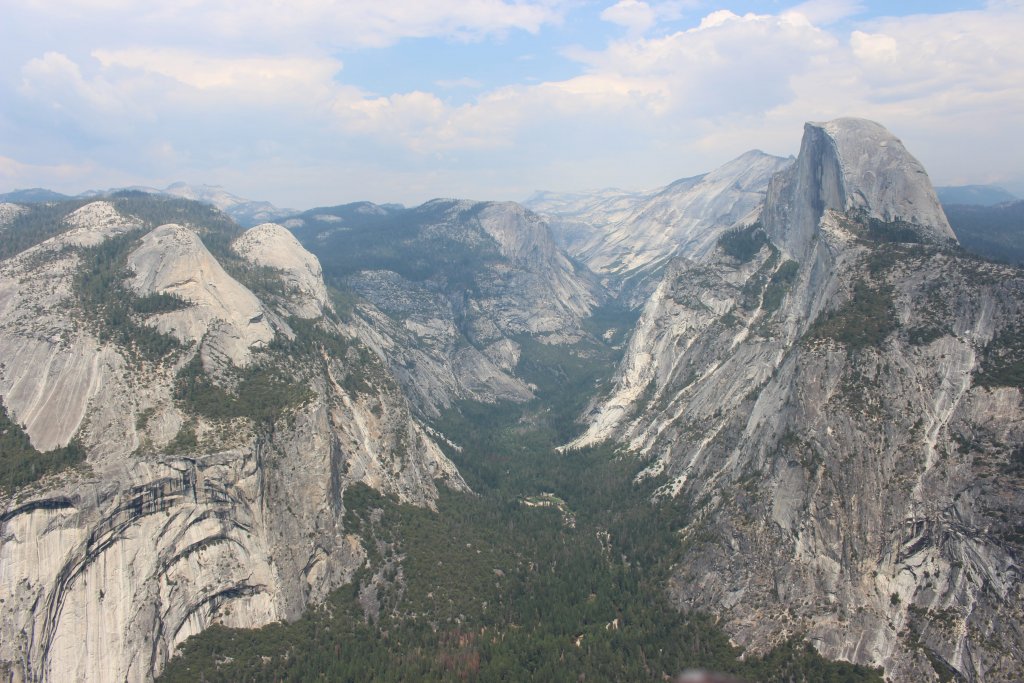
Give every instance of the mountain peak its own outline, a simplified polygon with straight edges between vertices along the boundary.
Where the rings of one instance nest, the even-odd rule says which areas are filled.
[[[289,289],[289,312],[301,318],[317,318],[328,305],[328,297],[319,260],[302,246],[292,233],[281,225],[270,223],[264,223],[249,229],[232,244],[234,251],[255,265],[268,267],[279,271]]]
[[[846,198],[846,209],[863,209],[878,218],[888,221],[899,219],[930,229],[925,236],[944,242],[955,237],[942,210],[927,173],[921,163],[907,151],[901,141],[883,126],[870,120],[854,118],[840,118],[824,123],[810,123],[806,125],[820,127],[834,141],[843,173]]]
[[[872,217],[888,222],[899,220],[911,224],[923,241],[945,243],[956,240],[923,165],[906,150],[900,140],[880,124],[866,119],[847,117],[825,122],[810,122],[805,124],[801,148],[796,164],[773,179],[766,202],[765,218],[766,228],[776,243],[791,254],[799,256],[805,251],[817,229],[818,223],[826,210],[863,212]]]

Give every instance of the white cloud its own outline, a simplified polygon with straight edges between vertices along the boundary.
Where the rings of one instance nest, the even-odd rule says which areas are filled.
[[[123,102],[116,88],[102,79],[88,79],[84,77],[79,66],[64,54],[57,52],[46,52],[43,56],[29,61],[21,70],[22,82],[20,90],[23,95],[41,100],[54,109],[63,109],[66,105],[74,103],[104,112],[111,112],[121,109]]]
[[[649,4],[640,0],[620,0],[616,4],[604,10],[600,15],[602,19],[628,28],[634,34],[641,35],[656,23],[656,14]]]
[[[218,57],[181,49],[135,48],[119,50],[96,49],[91,54],[105,68],[118,67],[148,72],[172,79],[183,85],[200,90],[230,91],[236,95],[243,93],[262,99],[294,93],[308,97],[318,91],[322,93],[342,67],[342,63],[336,59],[299,56]]]
[[[682,16],[685,10],[696,8],[701,4],[700,0],[665,0],[658,2],[647,2],[643,0],[619,0],[614,4],[604,9],[599,16],[602,20],[628,28],[628,36],[635,38],[646,34],[652,29],[666,21],[678,19]]]
[[[246,2],[234,0],[189,0],[170,2],[147,2],[127,0],[32,0],[16,3],[38,12],[50,21],[110,15],[120,29],[149,45],[159,37],[175,34],[194,39],[198,35],[225,44],[260,45],[285,45],[292,49],[309,42],[351,47],[388,46],[404,38],[438,37],[473,40],[514,30],[536,33],[543,25],[560,23],[565,10],[563,0],[529,0],[509,2],[502,0],[387,0],[265,0]]]
[[[863,3],[857,0],[809,0],[791,8],[789,11],[801,14],[814,24],[825,25],[859,14],[864,8]]]
[[[422,149],[421,140],[425,133],[429,134],[443,124],[447,114],[445,104],[433,94],[419,91],[376,98],[352,98],[340,96],[334,102],[334,111],[347,131],[362,133],[371,133],[399,138],[414,149]]]
[[[791,76],[813,66],[815,57],[835,49],[839,42],[798,16],[738,15],[721,11],[706,18],[697,28],[654,39],[635,38],[614,42],[601,52],[574,52],[587,73],[563,80],[502,88],[484,94],[471,104],[452,107],[430,93],[418,92],[371,99],[340,97],[333,108],[342,128],[401,142],[417,152],[428,153],[466,149],[508,149],[516,139],[572,125],[589,129],[603,124],[610,131],[686,128],[695,116],[731,117],[753,115],[789,101],[793,95],[790,83]],[[607,140],[594,140],[595,148]]]
[[[153,185],[181,178],[217,182],[274,167],[288,187],[298,188],[296,177],[338,188],[334,177],[347,179],[345,198],[361,199],[360,178],[373,178],[374,198],[381,199],[388,167],[401,179],[391,200],[416,201],[418,191],[509,198],[522,187],[604,185],[649,187],[707,170],[754,146],[782,154],[796,152],[803,122],[853,114],[877,119],[901,136],[937,178],[971,179],[1019,173],[1024,144],[1014,133],[1024,115],[1024,52],[1019,47],[1024,21],[1020,3],[1001,3],[982,11],[873,20],[842,32],[829,22],[853,16],[857,3],[834,0],[807,2],[779,14],[711,12],[689,29],[660,36],[652,30],[672,5],[622,0],[601,15],[631,30],[598,50],[565,52],[577,67],[574,75],[530,84],[510,84],[482,91],[469,103],[452,104],[441,88],[482,88],[476,81],[461,79],[424,83],[412,91],[371,94],[347,84],[341,59],[321,41],[334,30],[349,44],[383,44],[403,35],[438,35],[468,39],[515,29],[531,31],[560,17],[561,4],[442,0],[437,6],[357,2],[242,3],[231,16],[227,0],[141,9],[135,23],[141,27],[161,10],[170,26],[199,14],[211,23],[198,29],[227,37],[253,30],[243,50],[217,43],[217,53],[183,40],[136,47],[91,45],[85,52],[45,52],[16,63],[17,101],[0,114],[0,153],[38,169],[78,163],[92,154],[99,169],[121,167]],[[315,190],[294,190],[278,202],[301,206]],[[62,158],[59,150],[83,148],[82,138],[103,143]],[[48,146],[33,143],[27,131],[51,136]],[[359,13],[361,35],[346,23]],[[320,171],[309,175],[294,170],[303,164]],[[216,169],[219,177],[200,177],[204,169]],[[258,22],[279,23],[255,30]]]
[[[738,113],[763,111],[791,99],[790,78],[814,66],[814,58],[834,50],[837,44],[835,38],[812,25],[799,15],[737,15],[728,11],[717,11],[705,17],[697,27],[659,38],[616,41],[600,53],[578,53],[574,56],[588,66],[591,74],[614,86],[610,91],[629,96],[632,91],[621,86],[622,79],[635,80],[638,92],[659,92],[658,105],[649,110],[659,116],[726,116]]]
[[[868,66],[883,67],[887,68],[898,61],[899,55],[897,40],[891,36],[880,34],[870,34],[859,31],[854,31],[851,35],[851,47],[854,55]]]

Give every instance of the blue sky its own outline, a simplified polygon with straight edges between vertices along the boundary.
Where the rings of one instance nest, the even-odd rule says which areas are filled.
[[[177,180],[222,185],[235,193],[298,208],[363,200],[415,204],[436,196],[521,200],[536,189],[573,190],[602,187],[651,188],[711,169],[753,147],[785,156],[797,152],[803,122],[852,115],[873,118],[890,128],[926,166],[936,184],[997,183],[1024,195],[1024,137],[1018,132],[1024,117],[1024,1],[962,2],[781,1],[583,0],[345,0],[6,0],[0,35],[0,191],[40,185],[66,192],[139,184],[163,186]]]

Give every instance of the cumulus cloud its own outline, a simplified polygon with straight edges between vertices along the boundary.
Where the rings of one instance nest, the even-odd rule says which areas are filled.
[[[740,16],[723,9],[709,14],[694,28],[659,38],[616,41],[600,52],[576,53],[575,57],[590,69],[593,78],[609,84],[609,93],[629,97],[633,91],[622,86],[623,81],[635,81],[638,92],[657,92],[660,96],[649,111],[660,116],[726,116],[740,112],[762,112],[791,98],[790,78],[814,66],[814,58],[835,49],[837,39],[817,28],[800,15],[786,14],[779,16],[748,14]]]
[[[278,173],[238,173],[242,180],[260,175],[266,184],[302,177],[322,185],[308,195],[335,187],[326,169],[353,182],[344,198],[389,198],[359,189],[360,178],[383,184],[387,163],[401,179],[390,199],[405,202],[428,198],[404,193],[451,182],[447,195],[491,189],[480,196],[517,198],[514,192],[547,184],[559,188],[599,185],[651,186],[707,170],[754,146],[782,154],[796,152],[803,121],[846,115],[868,116],[890,126],[940,179],[1013,172],[1024,145],[1008,134],[1024,116],[1024,55],[1017,44],[1024,31],[1024,11],[1019,2],[994,3],[984,10],[853,22],[861,3],[843,0],[813,0],[773,14],[716,11],[691,19],[689,28],[658,34],[659,21],[686,5],[621,0],[600,11],[601,19],[626,27],[626,33],[598,49],[565,49],[574,74],[495,86],[459,78],[423,83],[411,91],[371,93],[347,83],[341,46],[385,45],[405,37],[433,35],[453,40],[474,40],[512,30],[532,32],[559,22],[567,6],[555,1],[442,0],[438,3],[300,2],[237,3],[214,0],[171,5],[147,4],[132,15],[138,43],[89,45],[84,51],[41,51],[16,65],[18,103],[0,115],[1,153],[46,168],[40,146],[16,142],[51,125],[52,149],[77,146],[81,138],[103,137],[98,164],[111,168],[133,154],[130,169],[172,180],[184,172],[211,169],[233,178],[230,168],[292,169]],[[193,44],[187,32],[161,31],[162,41],[143,42],[149,24],[181,25],[202,16],[196,30],[216,33],[224,42]],[[105,11],[120,4],[115,0],[35,0],[57,12]],[[476,90],[472,100],[451,101],[452,89]],[[279,202],[302,206],[309,198],[286,195]],[[311,175],[294,170],[300,163],[320,171]],[[429,174],[430,182],[411,182],[416,173]],[[951,138],[972,146],[969,156]],[[236,37],[245,47],[226,48]]]
[[[42,100],[54,109],[64,109],[69,104],[76,103],[80,106],[106,112],[112,112],[122,108],[123,98],[117,88],[103,79],[88,79],[84,77],[79,66],[66,55],[59,52],[47,52],[40,57],[31,60],[22,67],[21,93],[26,96]]]
[[[856,0],[809,0],[790,9],[789,11],[801,14],[814,24],[827,25],[842,19],[859,14],[864,10],[864,4]]]
[[[649,3],[642,0],[619,0],[615,4],[608,7],[601,12],[600,17],[605,21],[625,27],[628,31],[628,35],[635,38],[643,35],[664,21],[679,19],[685,10],[699,6],[701,0],[664,0],[660,2]]]

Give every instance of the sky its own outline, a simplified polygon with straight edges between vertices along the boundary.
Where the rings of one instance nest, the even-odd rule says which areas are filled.
[[[414,205],[438,196],[521,201],[536,190],[571,191],[601,188],[650,189],[711,170],[750,149],[786,156],[797,153],[804,122],[859,115],[885,124],[923,162],[936,185],[995,183],[1024,197],[1024,0],[877,2],[873,0],[662,0],[173,0],[0,0],[0,191],[41,186],[67,193],[134,185],[163,187],[175,181],[223,186],[238,195],[299,209],[364,200]]]

